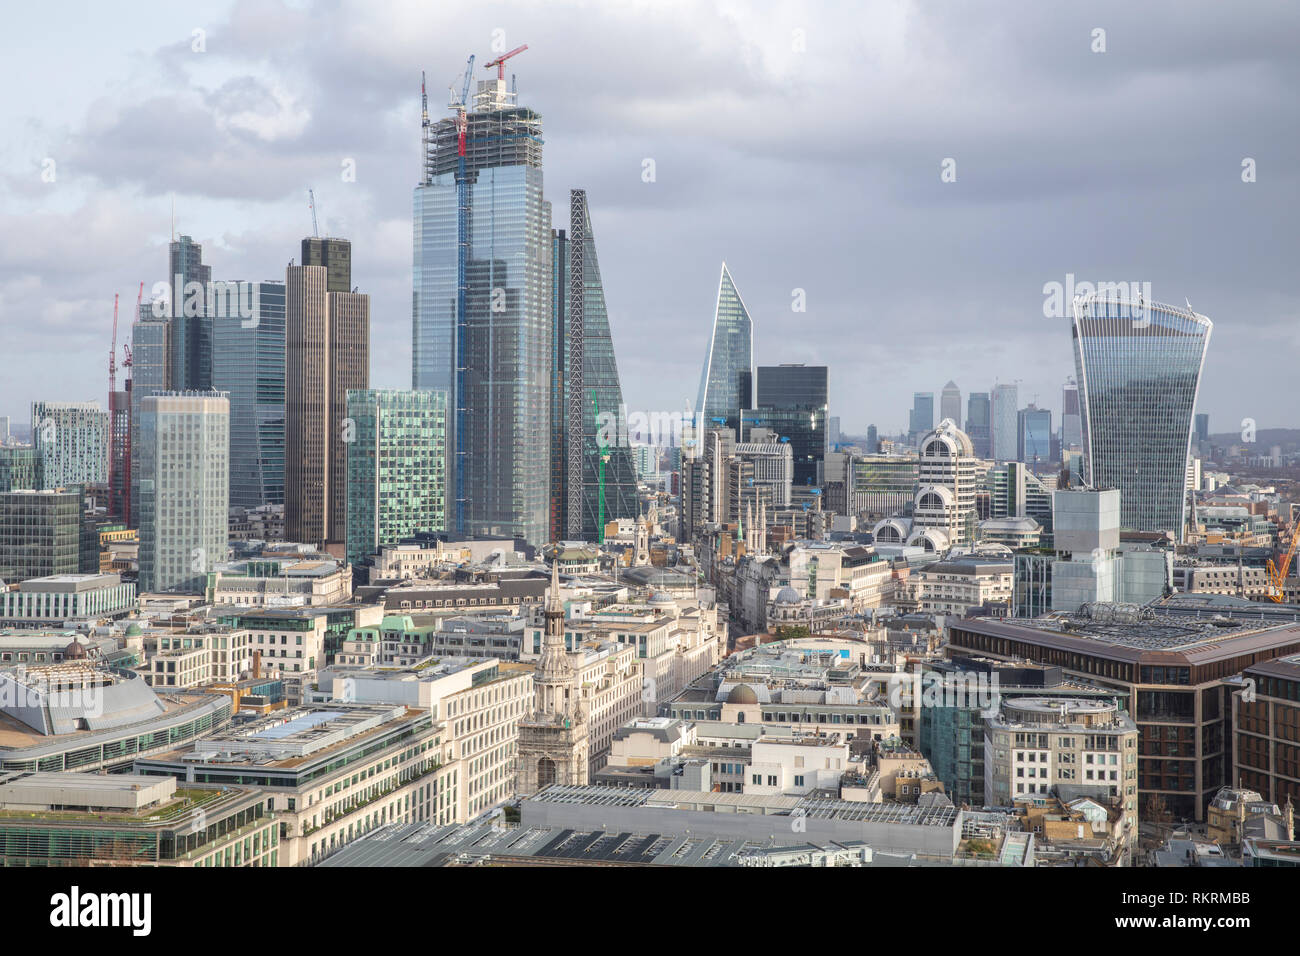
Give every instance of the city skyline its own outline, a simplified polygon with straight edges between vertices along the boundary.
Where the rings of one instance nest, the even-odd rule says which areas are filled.
[[[314,187],[324,233],[354,241],[357,282],[373,296],[375,346],[370,377],[374,387],[409,387],[410,184],[418,180],[418,71],[428,69],[432,119],[447,117],[440,92],[472,51],[481,59],[527,41],[530,50],[510,65],[529,104],[547,117],[548,201],[558,205],[571,186],[586,185],[602,229],[602,273],[628,408],[682,410],[692,401],[718,262],[726,258],[754,320],[754,364],[798,361],[832,367],[830,408],[847,434],[903,430],[909,394],[954,381],[967,393],[1023,376],[1019,392],[1048,408],[1072,368],[1067,316],[1048,318],[1051,283],[1149,282],[1156,299],[1191,302],[1227,330],[1208,354],[1199,408],[1222,433],[1249,416],[1263,428],[1295,425],[1268,393],[1297,334],[1281,248],[1266,241],[1294,211],[1294,173],[1285,167],[1296,105],[1275,97],[1288,83],[1250,84],[1251,110],[1235,111],[1227,124],[1184,112],[1200,97],[1218,103],[1246,94],[1242,76],[1295,72],[1282,53],[1297,31],[1294,15],[1257,22],[1225,14],[1219,31],[1186,32],[1166,6],[1137,13],[1104,5],[1085,14],[1036,12],[1011,28],[880,7],[842,31],[826,12],[761,27],[714,13],[668,9],[662,23],[643,24],[624,10],[601,11],[586,28],[624,37],[634,28],[652,51],[688,19],[720,28],[695,36],[679,56],[709,61],[705,96],[645,57],[620,57],[590,115],[575,113],[570,34],[576,14],[560,8],[554,22],[527,9],[483,19],[456,14],[438,31],[421,30],[421,14],[366,58],[366,69],[320,67],[287,50],[267,66],[257,26],[329,27],[338,10],[214,6],[207,27],[185,26],[164,12],[132,41],[150,52],[136,58],[93,56],[111,79],[113,109],[80,116],[77,108],[39,110],[64,117],[56,127],[11,103],[7,117],[23,130],[3,151],[8,234],[24,236],[0,268],[6,334],[16,352],[33,358],[0,386],[0,406],[18,422],[31,400],[103,400],[98,371],[111,326],[110,294],[157,282],[176,204],[176,232],[194,236],[216,278],[276,279],[312,225],[306,190]],[[1118,156],[1086,137],[1058,150],[1074,121],[1031,128],[990,110],[1015,76],[1045,79],[1046,89],[1019,101],[1035,117],[1098,115],[1128,148]],[[174,115],[177,130],[215,130],[222,174],[210,162],[129,135],[152,115]],[[844,72],[871,130],[831,137],[822,112],[799,108]],[[843,178],[847,150],[866,149],[832,208],[820,190],[773,194],[759,209],[755,180],[795,183],[795,163]],[[966,91],[947,82],[971,47],[1015,64]],[[1137,207],[1183,236],[1206,220],[1193,252],[1181,239],[1154,244],[1134,230],[1115,232]],[[916,120],[892,112],[872,84],[891,90],[930,67],[935,89],[911,104]],[[759,159],[728,165],[726,157],[754,149],[755,123],[766,109],[780,125]],[[958,346],[947,357],[918,350],[910,336],[917,319]],[[55,396],[43,392],[37,368],[57,354],[74,382]],[[1020,237],[1086,210],[1086,225],[1019,245]],[[1178,62],[1187,50],[1221,65],[1214,75]],[[1108,23],[1106,53],[1091,52],[1093,23]],[[652,91],[620,114],[614,107],[634,89]],[[957,116],[970,110],[993,122],[984,130]],[[1231,370],[1249,361],[1257,373],[1242,384]],[[708,109],[725,102],[726,122],[708,122]],[[1258,163],[1257,181],[1243,182],[1243,160]],[[162,75],[171,81],[165,96],[145,80]],[[944,160],[955,159],[955,182],[941,180]],[[62,234],[77,243],[71,255],[52,244]],[[55,161],[53,183],[41,180],[46,158]],[[1257,336],[1277,347],[1247,351]],[[830,239],[827,222],[852,238]],[[62,260],[93,265],[72,273]]]

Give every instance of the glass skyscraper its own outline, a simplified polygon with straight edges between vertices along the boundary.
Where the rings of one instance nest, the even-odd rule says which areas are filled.
[[[1054,462],[1051,454],[1052,436],[1051,411],[1047,409],[1039,409],[1033,403],[1018,412],[1017,439],[1017,459],[1031,465],[1035,474],[1047,471],[1054,473],[1059,471],[1058,463]]]
[[[935,403],[934,393],[927,393],[915,392],[914,396],[913,405],[909,415],[909,442],[915,442],[935,427],[934,417]]]
[[[575,189],[570,192],[570,230],[554,232],[552,299],[554,304],[552,327],[554,382],[552,390],[552,537],[597,541],[603,538],[603,521],[638,517],[636,474],[629,445],[624,439],[625,426],[610,428],[626,414],[585,190]],[[581,431],[575,445],[572,432],[579,417]],[[582,362],[581,375],[573,374],[578,355]],[[601,458],[604,466],[602,500]],[[598,447],[599,436],[607,447]]]
[[[280,282],[260,282],[255,284],[257,311],[252,319],[230,316],[214,317],[211,328],[213,388],[228,393],[230,404],[230,506],[248,508],[284,503],[285,435],[285,284]]]
[[[1062,402],[1061,444],[1063,452],[1067,452],[1072,448],[1082,448],[1082,433],[1081,416],[1079,402],[1079,390],[1075,381],[1072,379],[1063,386]]]
[[[552,384],[552,270],[550,205],[543,200],[541,117],[530,109],[517,106],[503,79],[482,80],[466,117],[465,158],[465,287],[460,289],[457,119],[450,117],[426,127],[424,178],[414,191],[413,388],[446,392],[448,403],[449,531],[454,534],[516,536],[538,545],[548,540],[551,475],[550,391]],[[463,293],[464,315],[457,314]]]
[[[828,369],[824,366],[786,365],[758,367],[755,407],[752,412],[743,413],[742,441],[752,441],[751,425],[772,430],[779,440],[789,441],[792,453],[794,486],[820,485],[827,446]]]
[[[168,387],[176,391],[210,389],[211,351],[211,319],[208,313],[208,291],[211,280],[211,267],[202,262],[202,246],[185,234],[169,244],[169,280],[171,287],[170,313],[171,331],[169,340],[171,380]]]
[[[382,547],[422,533],[446,530],[446,437],[447,403],[444,391],[350,390],[347,397],[347,416],[355,425],[354,440],[347,444],[347,511],[346,560],[356,564]]]
[[[986,459],[992,458],[991,413],[990,394],[986,392],[971,392],[968,397],[966,423],[965,430],[972,443],[977,458]]]
[[[1073,336],[1084,445],[1084,480],[1096,489],[1117,488],[1121,493],[1121,525],[1126,529],[1172,531],[1180,540],[1184,531],[1186,473],[1195,405],[1212,322],[1193,311],[1140,300],[1136,303],[1111,294],[1092,294],[1074,302]]]
[[[751,407],[753,386],[753,327],[751,319],[724,261],[721,270],[714,319],[704,363],[696,406],[696,433],[701,435],[709,428],[724,424],[731,429],[739,429],[740,411]]]
[[[959,428],[961,427],[961,392],[956,383],[950,380],[944,387],[941,393],[940,404],[940,420],[949,419]]]
[[[1006,385],[1000,384],[994,386],[991,398],[991,418],[992,458],[997,461],[1011,461],[1018,460],[1018,440],[1017,435],[1018,413],[1018,387],[1013,384]]]

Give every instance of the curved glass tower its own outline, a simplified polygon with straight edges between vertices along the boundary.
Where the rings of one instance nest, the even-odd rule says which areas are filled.
[[[725,420],[727,427],[738,429],[741,409],[750,409],[753,383],[752,322],[724,261],[722,265],[714,321],[703,370],[696,409],[697,434]]]
[[[1212,327],[1210,319],[1189,310],[1108,293],[1094,293],[1074,301],[1073,335],[1084,449],[1083,479],[1095,489],[1115,488],[1121,491],[1121,526],[1128,529],[1172,531],[1180,541],[1184,532],[1186,472],[1198,386]]]

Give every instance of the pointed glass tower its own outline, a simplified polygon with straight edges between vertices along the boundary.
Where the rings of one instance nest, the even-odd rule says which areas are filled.
[[[724,261],[722,265],[713,326],[703,369],[696,409],[697,434],[711,427],[724,424],[733,429],[739,428],[740,411],[751,407],[753,372],[752,321]]]
[[[575,189],[570,193],[570,230],[556,232],[554,263],[554,326],[556,386],[553,390],[553,514],[556,518],[555,536],[600,542],[604,523],[617,518],[636,518],[638,506],[636,476],[631,453],[621,429],[608,427],[624,415],[623,399],[585,190]]]

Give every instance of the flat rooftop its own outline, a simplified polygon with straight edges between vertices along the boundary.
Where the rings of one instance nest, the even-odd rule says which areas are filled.
[[[1097,653],[1099,644],[1123,652],[1120,656],[1133,660],[1149,652],[1182,653],[1193,663],[1262,650],[1292,641],[1300,642],[1300,625],[1285,622],[1265,621],[1220,616],[1202,617],[1162,614],[1146,607],[1099,617],[1082,615],[1054,615],[1041,618],[1006,621],[967,618],[953,624],[952,631],[965,630],[1002,637],[1032,641],[1037,637],[1057,647],[1073,647],[1085,653]]]
[[[731,811],[773,815],[800,815],[815,819],[830,819],[925,826],[951,827],[959,812],[953,807],[924,807],[915,805],[853,802],[827,798],[653,789],[641,790],[600,786],[554,785],[526,799],[535,803],[580,805],[591,807],[651,807],[671,809],[716,811],[724,807]]]

